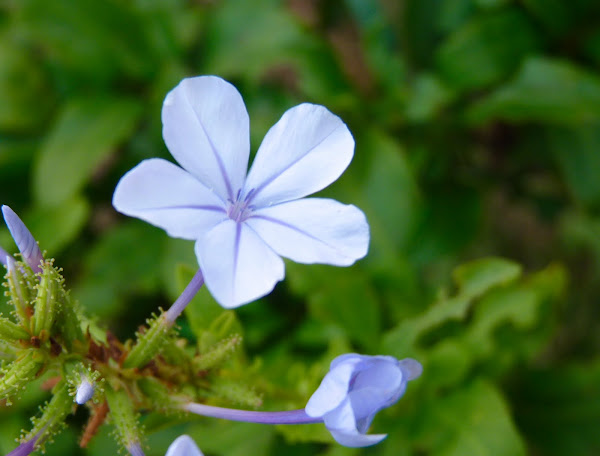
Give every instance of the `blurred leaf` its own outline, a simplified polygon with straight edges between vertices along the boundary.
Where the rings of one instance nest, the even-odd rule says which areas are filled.
[[[563,128],[557,127],[549,129],[545,132],[548,147],[560,169],[573,196],[587,206],[600,207],[600,201],[600,160],[600,125],[595,125],[572,128]]]
[[[460,321],[464,319],[472,303],[473,299],[493,288],[499,286],[517,278],[520,273],[520,266],[508,261],[494,258],[476,260],[459,267],[455,270],[454,278],[459,286],[459,293],[451,298],[442,298],[426,311],[415,317],[403,320],[398,326],[384,335],[383,342],[384,351],[398,357],[412,356],[416,355],[414,346],[418,338],[424,333],[438,327],[447,321],[456,320]]]
[[[360,148],[370,151],[371,161],[364,189],[366,204],[362,207],[366,214],[371,228],[371,250],[368,261],[373,261],[373,255],[383,257],[392,256],[401,248],[405,246],[414,228],[419,202],[419,193],[418,188],[402,147],[390,137],[378,131],[372,131],[360,140]]]
[[[20,215],[26,225],[32,233],[43,251],[47,251],[47,257],[51,258],[55,256],[68,244],[77,236],[87,220],[90,210],[88,202],[84,198],[77,197],[66,201],[56,207],[50,209],[42,208],[35,208],[31,211]],[[8,246],[14,246],[14,242],[7,229],[2,231],[0,242],[7,250],[16,252],[16,246],[14,249]]]
[[[557,34],[566,32],[571,25],[574,18],[574,12],[573,3],[568,3],[561,0],[522,0],[522,3],[527,10],[551,32]]]
[[[477,297],[493,287],[510,282],[518,278],[521,273],[521,267],[517,264],[511,261],[500,258],[482,258],[459,266],[454,270],[453,277],[459,288],[459,292],[463,295],[470,297]]]
[[[262,76],[270,65],[289,62],[291,54],[302,42],[302,29],[280,2],[269,0],[261,0],[250,3],[242,0],[234,0],[219,3],[208,25],[205,54],[206,68],[212,73],[230,77],[235,76],[256,80]],[[249,16],[252,20],[248,21]]]
[[[15,132],[27,131],[40,126],[48,115],[53,101],[53,94],[49,87],[42,69],[37,66],[25,49],[19,49],[10,45],[6,38],[2,37],[0,44],[0,100],[0,130]]]
[[[470,121],[477,124],[497,120],[504,120],[510,122],[522,122],[533,121],[554,124],[580,125],[589,122],[596,122],[600,120],[600,77],[577,66],[570,62],[537,57],[526,60],[522,68],[513,80],[476,104],[466,114]]]
[[[532,53],[537,47],[537,38],[534,30],[525,16],[518,11],[511,9],[500,13],[478,17],[468,23],[452,34],[442,46],[438,49],[436,57],[437,65],[442,76],[450,86],[462,89],[474,89],[484,87],[503,79],[516,69],[524,57]]]
[[[138,13],[130,6],[131,2],[80,0],[74,2],[67,0],[57,0],[50,2],[43,0],[25,0],[18,5],[22,14],[23,24],[29,33],[51,56],[54,64],[59,63],[62,69],[67,69],[76,75],[80,83],[81,78],[103,84],[108,80],[124,74],[136,78],[145,77],[152,74],[156,65],[156,60],[152,50],[146,41],[142,22]]]
[[[311,313],[315,318],[324,323],[330,323],[342,327],[349,338],[368,348],[373,348],[378,341],[380,329],[380,307],[374,291],[363,275],[352,269],[345,269],[333,270],[327,270],[326,280],[308,297],[308,302]]]
[[[54,206],[74,195],[87,183],[96,169],[121,142],[130,135],[138,120],[141,113],[141,107],[137,101],[121,98],[109,98],[105,96],[97,98],[89,98],[74,100],[67,104],[60,115],[53,129],[43,145],[35,163],[34,178],[34,193],[37,200],[42,206]]]
[[[435,398],[423,405],[421,429],[418,439],[422,445],[430,450],[430,454],[445,456],[517,456],[526,454],[526,448],[512,421],[507,404],[495,386],[483,380],[476,380],[442,398]]]
[[[421,122],[428,121],[435,117],[444,107],[454,99],[454,94],[451,90],[444,86],[443,82],[434,76],[429,74],[422,74],[413,82],[413,90],[406,101],[405,117],[409,120],[415,122]]]
[[[203,452],[234,456],[263,455],[270,454],[269,450],[273,443],[275,435],[275,428],[271,426],[266,426],[258,424],[242,423],[236,423],[223,420],[202,420],[202,422],[189,427],[188,432],[202,448]]]
[[[540,454],[561,456],[567,454],[571,456],[586,456],[598,453],[600,449],[600,435],[595,424],[600,421],[600,363],[597,361],[589,363],[538,369],[522,372],[513,388],[512,396],[515,401],[521,405],[515,412],[518,425],[530,439],[531,446]]]
[[[160,260],[165,236],[162,231],[137,221],[128,221],[111,230],[95,244],[91,250],[84,253],[83,265],[81,277],[74,290],[74,295],[89,313],[96,316],[118,315],[119,309],[127,295],[144,295],[158,290],[160,286]],[[140,308],[141,313],[147,314],[158,309],[146,305]]]

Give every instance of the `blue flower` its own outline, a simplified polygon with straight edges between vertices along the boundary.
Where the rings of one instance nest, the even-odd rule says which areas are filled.
[[[422,365],[413,359],[398,360],[389,356],[368,356],[356,354],[346,354],[333,359],[329,371],[318,388],[308,401],[305,411],[308,416],[322,419],[336,441],[344,446],[353,447],[361,447],[376,444],[385,438],[386,434],[368,435],[366,433],[377,412],[396,403],[404,393],[408,381],[422,375]]]
[[[321,263],[347,267],[367,254],[369,240],[369,229],[365,216],[358,208],[329,199],[304,197],[325,188],[341,175],[353,157],[354,141],[345,124],[323,106],[302,104],[288,110],[266,135],[247,174],[249,155],[249,118],[240,94],[231,84],[213,75],[185,79],[166,96],[162,109],[163,135],[168,148],[181,167],[161,159],[145,160],[125,175],[114,190],[113,205],[120,212],[137,217],[166,230],[170,236],[196,241],[195,251],[207,288],[222,306],[232,308],[253,301],[269,293],[284,276],[283,256],[299,263]]]
[[[187,435],[182,435],[175,439],[169,447],[165,456],[203,456],[203,453],[199,449],[192,438]]]

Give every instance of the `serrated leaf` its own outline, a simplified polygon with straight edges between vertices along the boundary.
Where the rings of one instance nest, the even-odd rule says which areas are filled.
[[[141,113],[141,105],[135,100],[124,98],[88,97],[69,101],[59,115],[56,123],[43,144],[34,165],[34,197],[41,206],[52,207],[76,195],[92,176],[97,167],[129,136],[136,125]]]

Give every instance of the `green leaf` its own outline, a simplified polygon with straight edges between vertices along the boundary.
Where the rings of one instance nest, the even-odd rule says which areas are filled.
[[[435,116],[454,99],[454,95],[453,91],[446,87],[442,81],[434,76],[429,74],[423,74],[416,79],[413,85],[413,89],[406,102],[405,115],[407,119],[413,122],[423,122],[431,120]]]
[[[0,100],[0,129],[7,131],[18,132],[30,130],[40,126],[47,116],[53,101],[53,95],[42,71],[28,54],[26,50],[10,46],[3,35],[0,45]]]
[[[106,316],[117,313],[127,295],[136,294],[149,294],[158,290],[160,285],[160,266],[159,262],[165,238],[163,231],[137,221],[128,221],[105,234],[85,255],[80,279],[74,291],[74,295],[85,308],[94,315]],[[149,307],[145,315],[157,309]]]
[[[569,128],[563,128],[557,127],[545,130],[548,148],[559,168],[573,196],[587,206],[600,207],[600,158],[600,125],[594,125]]]
[[[420,424],[421,430],[417,438],[421,446],[428,449],[427,453],[443,456],[517,456],[526,454],[526,448],[512,420],[506,401],[493,385],[483,380],[476,380],[442,398],[436,398],[423,405],[422,412],[423,420]]]
[[[21,215],[25,224],[38,242],[42,251],[48,251],[46,256],[50,258],[55,256],[78,235],[88,218],[90,209],[87,201],[80,197],[76,197],[63,202],[58,206],[50,209],[37,207],[30,211]],[[0,243],[7,248],[15,243],[7,230],[3,230],[0,239]]]
[[[56,123],[42,147],[35,163],[34,174],[34,195],[37,202],[44,206],[55,206],[78,193],[101,164],[131,133],[135,127],[141,113],[141,107],[137,101],[124,98],[113,98],[102,96],[73,100],[66,105],[60,114]]]
[[[367,216],[371,230],[371,249],[368,260],[373,261],[373,257],[387,257],[394,254],[400,248],[405,247],[415,226],[417,212],[420,200],[419,190],[415,181],[413,171],[410,167],[403,148],[392,138],[378,131],[371,131],[360,140],[360,148],[371,151],[371,160],[364,188],[364,194],[366,198],[366,204],[361,206]]]
[[[479,296],[493,287],[510,282],[518,278],[521,273],[521,267],[517,264],[503,258],[491,258],[484,258],[467,263],[457,267],[454,271],[453,276],[459,288],[459,292],[464,296],[473,297]]]
[[[460,89],[474,89],[481,88],[502,80],[517,68],[523,58],[534,51],[537,47],[537,37],[533,28],[524,15],[516,10],[508,10],[500,13],[478,17],[465,25],[450,36],[439,48],[436,56],[437,66],[442,76],[450,86]]]
[[[417,354],[415,344],[421,335],[450,321],[463,321],[473,303],[473,299],[494,288],[516,279],[520,274],[520,267],[513,262],[497,258],[485,258],[468,263],[457,268],[454,273],[454,277],[459,287],[459,293],[451,298],[443,297],[425,312],[415,317],[403,320],[398,326],[387,333],[383,339],[384,351],[398,357],[413,356]]]
[[[373,349],[379,338],[381,324],[380,308],[378,300],[374,290],[363,275],[352,269],[331,269],[323,271],[325,280],[308,298],[309,307],[312,315],[321,322],[333,324],[344,329],[348,338],[368,348]]]
[[[515,411],[517,423],[528,437],[532,446],[541,454],[556,456],[587,456],[596,453],[600,447],[600,436],[596,425],[600,420],[600,362],[596,361],[538,369],[522,372],[512,393],[513,400],[520,405]]]
[[[15,7],[21,14],[23,29],[37,41],[37,45],[49,53],[54,64],[58,63],[61,71],[66,69],[75,75],[80,84],[82,78],[98,83],[105,84],[107,80],[125,75],[135,78],[147,77],[153,73],[157,63],[155,54],[149,43],[141,17],[130,2],[83,0],[72,2],[68,0],[58,0],[50,2],[42,0],[25,0]]]
[[[524,122],[533,121],[566,125],[577,125],[600,121],[600,77],[577,66],[570,62],[537,57],[528,59],[513,80],[490,94],[467,111],[467,119],[476,125],[494,120],[502,120],[510,122]]]

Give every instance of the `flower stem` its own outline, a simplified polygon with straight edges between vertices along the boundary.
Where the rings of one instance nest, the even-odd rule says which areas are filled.
[[[322,418],[318,417],[316,418],[308,416],[304,409],[288,411],[270,412],[241,410],[217,407],[196,403],[187,403],[181,407],[188,412],[215,418],[227,419],[233,421],[237,421],[266,424],[310,424],[322,422]]]
[[[203,286],[204,282],[202,271],[199,268],[198,270],[192,279],[181,294],[166,313],[166,317],[165,318],[167,323],[172,325],[202,286]]]

